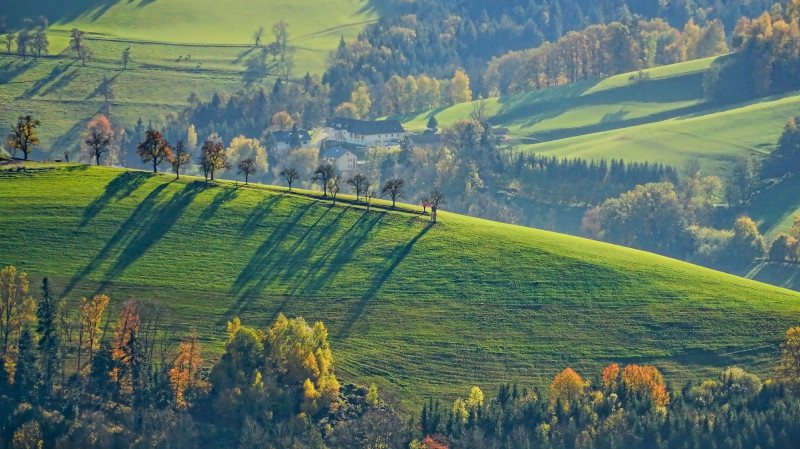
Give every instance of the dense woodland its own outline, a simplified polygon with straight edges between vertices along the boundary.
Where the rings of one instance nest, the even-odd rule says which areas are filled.
[[[548,390],[506,384],[490,397],[477,386],[452,403],[432,398],[415,417],[381,400],[376,387],[363,388],[340,384],[335,374],[335,349],[329,346],[325,325],[280,315],[268,329],[249,328],[236,318],[228,323],[223,355],[214,360],[204,359],[200,335],[190,332],[183,336],[171,333],[162,309],[143,299],[131,299],[114,308],[106,295],[79,299],[59,296],[44,278],[35,294],[26,275],[11,266],[0,269],[0,336],[3,340],[0,368],[0,445],[14,449],[155,447],[174,448],[210,447],[223,448],[568,448],[793,447],[800,433],[800,327],[787,330],[781,362],[767,381],[734,367],[724,370],[719,377],[673,389],[654,366],[611,364],[589,382],[568,367],[554,377]],[[548,372],[559,372],[563,367],[537,367]]]
[[[425,0],[395,4],[396,12],[379,20],[354,41],[342,45],[333,56],[323,80],[332,86],[331,104],[336,105],[347,100],[356,84],[378,85],[384,83],[393,75],[405,76],[423,73],[436,78],[450,77],[458,68],[464,68],[473,81],[473,91],[488,93],[488,89],[479,82],[490,59],[510,51],[536,48],[547,42],[554,42],[571,31],[582,30],[592,25],[617,21],[631,24],[639,18],[666,20],[671,26],[681,28],[691,19],[701,25],[719,18],[729,31],[741,16],[753,17],[773,6],[773,1],[717,0],[656,2],[643,0],[613,1],[562,0],[546,1],[499,1],[490,5],[462,0],[441,1]]]

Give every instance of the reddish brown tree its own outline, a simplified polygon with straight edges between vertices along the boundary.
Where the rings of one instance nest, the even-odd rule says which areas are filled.
[[[173,158],[170,144],[164,138],[161,132],[151,129],[146,131],[146,136],[144,141],[138,144],[137,152],[143,163],[153,163],[154,174],[158,172],[158,166],[165,161],[172,162]]]
[[[84,149],[89,157],[94,158],[96,165],[100,164],[100,159],[103,154],[108,152],[114,135],[112,127],[107,117],[103,115],[99,115],[90,121],[87,125],[84,142],[85,146]]]

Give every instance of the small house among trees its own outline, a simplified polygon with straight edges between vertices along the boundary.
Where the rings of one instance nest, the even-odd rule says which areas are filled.
[[[335,117],[326,123],[325,130],[331,139],[338,142],[361,146],[368,146],[372,145],[385,146],[395,143],[405,136],[405,131],[399,121],[395,120],[390,120],[370,121],[350,119],[341,117]]]
[[[340,173],[355,170],[358,162],[356,155],[350,151],[340,147],[331,147],[322,155],[323,162],[330,164]]]
[[[292,148],[292,131],[279,130],[272,133],[276,143],[276,150],[283,152],[291,148]],[[296,142],[300,148],[306,148],[310,146],[311,140],[309,132],[304,129],[297,129],[297,138]]]

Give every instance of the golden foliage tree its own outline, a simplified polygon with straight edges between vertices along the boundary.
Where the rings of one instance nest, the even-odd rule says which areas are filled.
[[[569,404],[578,399],[581,395],[586,385],[583,381],[578,373],[574,371],[571,367],[567,367],[562,373],[556,375],[550,387],[551,400],[554,405],[560,398],[565,407],[569,407]]]
[[[18,272],[14,266],[8,266],[0,270],[0,338],[2,338],[2,350],[0,354],[9,374],[13,374],[15,359],[22,329],[26,323],[32,322],[35,316],[36,308],[35,302],[28,292],[29,288],[29,283],[26,272]]]
[[[361,85],[354,90],[351,94],[350,98],[350,102],[356,106],[358,113],[358,117],[366,117],[369,113],[372,106],[372,102],[371,97],[367,86]]]
[[[800,326],[791,328],[786,331],[786,339],[781,345],[782,352],[780,365],[777,369],[777,377],[782,381],[793,386],[800,384]]]
[[[226,151],[228,159],[232,161],[240,161],[251,158],[254,162],[254,171],[265,173],[268,168],[267,154],[266,149],[257,139],[247,138],[243,134],[232,139]]]
[[[272,116],[271,122],[274,129],[279,130],[290,130],[295,123],[289,113],[285,111],[279,111]]]
[[[453,104],[457,104],[467,102],[472,100],[472,92],[470,89],[470,81],[468,76],[463,70],[459,69],[455,73],[454,77],[451,79],[450,92],[450,99]]]
[[[109,298],[104,295],[95,295],[91,301],[84,297],[82,300],[80,312],[81,314],[81,320],[78,339],[78,372],[82,370],[81,361],[81,355],[84,348],[88,351],[89,359],[89,366],[93,361],[94,353],[98,346],[100,329],[99,327],[102,316],[109,302]]]
[[[30,421],[21,425],[14,433],[11,445],[12,449],[41,449],[43,444],[43,436],[39,424],[35,421]]]

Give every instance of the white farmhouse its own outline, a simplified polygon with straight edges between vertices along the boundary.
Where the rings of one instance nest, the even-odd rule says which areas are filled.
[[[405,136],[405,131],[399,121],[395,120],[366,121],[337,117],[328,121],[326,125],[325,130],[329,137],[334,141],[361,146],[368,146],[372,145],[385,146],[395,143]]]
[[[332,165],[339,173],[355,170],[358,162],[356,155],[350,151],[340,147],[331,147],[323,155],[323,161]]]

